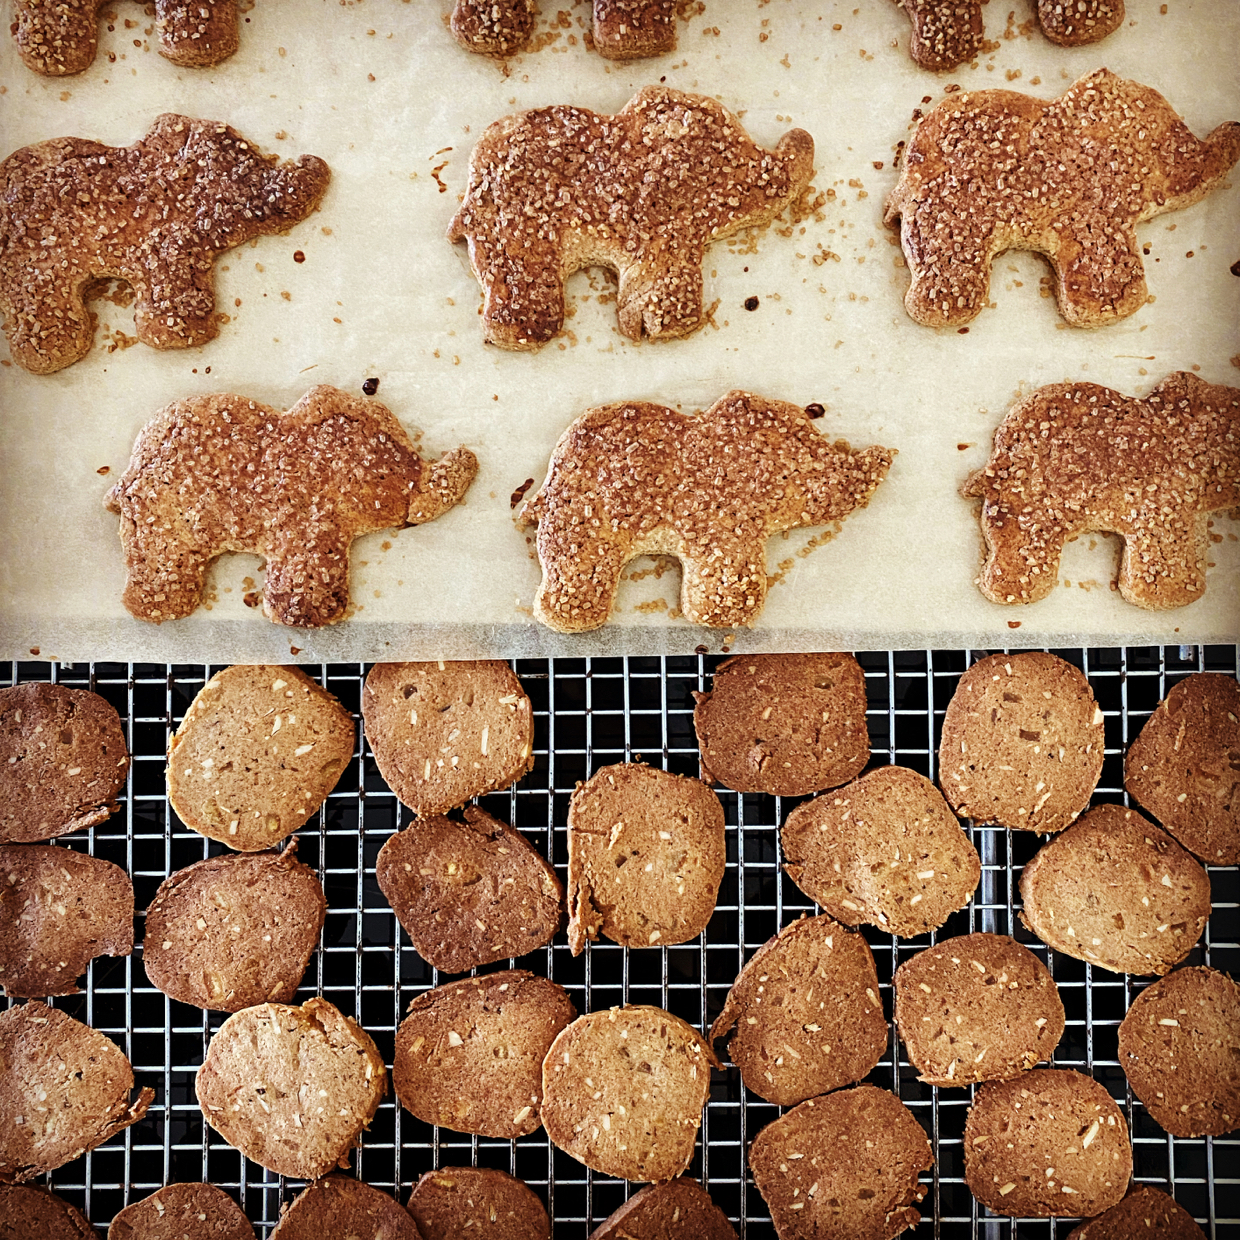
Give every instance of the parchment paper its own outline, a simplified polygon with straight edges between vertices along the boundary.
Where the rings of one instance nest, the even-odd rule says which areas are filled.
[[[24,69],[7,34],[0,41],[4,151],[62,134],[130,144],[166,109],[229,122],[267,151],[323,156],[334,172],[321,212],[292,232],[225,255],[217,265],[219,307],[232,317],[212,344],[186,352],[107,347],[134,333],[131,312],[101,300],[96,350],[85,360],[47,378],[0,366],[0,657],[177,661],[338,660],[719,650],[1058,645],[1234,641],[1240,624],[1240,526],[1220,514],[1206,597],[1181,611],[1153,613],[1127,606],[1112,589],[1119,543],[1099,536],[1069,546],[1055,595],[1033,607],[999,608],[974,587],[982,546],[974,505],[957,494],[964,477],[985,460],[992,431],[1015,398],[1041,384],[1082,377],[1139,395],[1172,370],[1191,367],[1209,381],[1240,386],[1240,281],[1228,269],[1240,256],[1240,174],[1201,204],[1142,226],[1152,304],[1121,324],[1091,333],[1066,327],[1039,285],[1049,269],[1028,253],[998,259],[990,308],[963,334],[915,326],[902,309],[907,272],[881,216],[897,144],[908,137],[913,113],[954,81],[967,88],[1006,86],[1050,97],[1099,64],[1159,88],[1199,135],[1240,114],[1240,5],[1231,0],[1129,0],[1127,25],[1101,45],[1070,51],[1049,44],[1031,22],[1032,0],[995,0],[985,11],[995,51],[946,76],[922,72],[907,59],[908,19],[888,0],[712,0],[680,29],[676,55],[617,66],[583,45],[590,9],[542,0],[545,47],[502,66],[458,49],[442,22],[449,0],[262,0],[245,16],[240,53],[213,71],[180,70],[155,53],[152,20],[140,6],[119,0],[93,69],[78,77],[49,81]],[[536,355],[507,354],[481,344],[478,291],[462,248],[444,241],[474,142],[488,123],[511,111],[564,101],[615,112],[644,84],[658,82],[719,97],[766,146],[797,124],[817,142],[815,189],[834,193],[815,219],[711,248],[704,270],[715,325],[684,341],[634,346],[617,333],[611,283],[596,271],[572,279],[570,331]],[[430,526],[370,536],[353,544],[352,619],[321,632],[281,629],[243,601],[262,579],[256,558],[227,557],[216,567],[207,610],[158,628],[130,618],[120,604],[123,573],[116,518],[101,507],[142,425],[166,403],[191,394],[230,390],[284,408],[320,381],[358,393],[366,377],[380,379],[378,394],[433,456],[462,442],[478,453],[482,469],[465,505]],[[779,578],[753,631],[696,629],[675,616],[680,574],[674,563],[635,562],[611,624],[590,635],[559,637],[529,617],[539,573],[527,535],[513,526],[509,495],[529,477],[541,482],[554,441],[591,404],[631,398],[701,409],[732,387],[828,408],[823,433],[900,449],[887,483],[832,539],[813,529],[770,542],[770,573]]]

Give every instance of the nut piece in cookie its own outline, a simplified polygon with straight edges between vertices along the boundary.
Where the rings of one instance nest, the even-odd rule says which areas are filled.
[[[455,1240],[475,1234],[488,1240],[551,1240],[551,1225],[546,1208],[539,1196],[523,1182],[501,1171],[474,1167],[445,1167],[423,1174],[414,1186],[407,1207],[424,1240]]]
[[[977,583],[984,596],[999,604],[1027,604],[1047,597],[1058,583],[1060,558],[1066,541],[1096,530],[1118,534],[1124,543],[1116,586],[1125,601],[1146,609],[1161,610],[1188,605],[1204,594],[1209,553],[1208,515],[1240,505],[1240,389],[1207,384],[1189,372],[1176,372],[1164,379],[1142,400],[1093,384],[1076,382],[1044,386],[1015,404],[996,430],[989,462],[966,481],[961,494],[981,501],[980,520],[987,553]]]
[[[724,813],[716,794],[701,781],[639,764],[620,764],[600,768],[590,780],[574,789],[568,812],[568,940],[573,955],[580,955],[588,940],[597,940],[600,934],[626,947],[653,947],[687,942],[703,932],[713,913],[726,862]]]
[[[188,1182],[170,1184],[121,1210],[114,1218],[109,1228],[107,1240],[255,1240],[253,1226],[231,1196],[212,1184]]]
[[[1196,859],[1141,814],[1114,804],[1098,805],[1067,830],[1044,845],[1023,870],[1020,881],[1023,925],[1056,950],[1116,972],[1163,975],[1187,956],[1197,942],[1211,912],[1210,877]]]
[[[284,1210],[270,1240],[353,1240],[425,1240],[412,1218],[391,1196],[356,1179],[340,1175],[330,1175],[307,1186]]]
[[[968,903],[982,873],[978,854],[935,785],[919,773],[896,765],[873,770],[854,782],[795,807],[781,830],[786,872],[798,886],[835,918],[853,927],[866,921],[901,937],[911,937],[941,926],[950,915]]]
[[[1207,968],[1184,968],[1147,987],[1133,1002],[1119,1029],[1118,1056],[1132,1089],[1152,1116],[1166,1131],[1177,1137],[1220,1136],[1240,1127],[1240,989],[1228,974]]]
[[[1132,1150],[1123,1114],[1104,1086],[1085,1074],[1069,1070],[1037,1069],[1008,1081],[984,1083],[978,1090],[967,1115],[964,1140],[965,1180],[976,1199],[997,1214],[1015,1217],[1093,1216],[1122,1200],[1132,1173]]]
[[[930,1143],[910,1110],[892,1094],[869,1084],[806,1101],[760,1130],[749,1151],[749,1163],[756,1187],[769,1208],[779,1240],[889,1240],[921,1222],[915,1205],[928,1192],[918,1176],[935,1165]]]
[[[0,843],[27,843],[53,838],[100,824],[118,809],[116,798],[125,785],[130,761],[119,713],[103,697],[91,692],[44,682],[29,682],[0,689]]]
[[[450,28],[453,36],[462,47],[471,52],[505,58],[523,49],[532,31],[537,11],[535,0],[456,0],[450,19]]]
[[[1173,687],[1146,723],[1125,756],[1125,789],[1182,845],[1209,865],[1235,865],[1240,862],[1240,686],[1232,676],[1202,673],[1190,676]]]
[[[895,452],[877,445],[858,452],[821,434],[803,408],[734,389],[701,414],[689,415],[645,401],[594,407],[572,423],[556,445],[542,489],[521,509],[520,520],[538,526],[537,549],[543,575],[534,603],[535,619],[561,632],[581,632],[602,626],[610,615],[625,563],[642,554],[675,555],[682,567],[681,609],[689,623],[720,627],[751,626],[762,609],[767,592],[766,541],[775,532],[839,521],[867,503],[888,472]]]
[[[396,1036],[392,1083],[400,1103],[422,1121],[459,1131],[508,1140],[531,1133],[541,1125],[542,1062],[555,1038],[577,1015],[566,991],[555,983],[526,971],[513,970],[469,978],[425,992],[412,1001]]]
[[[708,320],[703,304],[702,265],[706,246],[744,228],[767,224],[801,195],[813,172],[813,140],[799,128],[784,135],[774,153],[754,144],[733,116],[712,98],[653,85],[642,90],[614,117],[567,105],[547,107],[505,117],[489,126],[470,155],[468,192],[447,233],[451,242],[467,241],[473,271],[483,289],[484,339],[505,349],[536,351],[561,331],[565,315],[564,280],[581,267],[603,266],[617,272],[619,329],[628,339],[680,337],[700,329]]]
[[[1131,1240],[1135,1237],[1149,1236],[1159,1240],[1206,1240],[1205,1234],[1189,1213],[1172,1198],[1156,1189],[1144,1184],[1134,1186],[1121,1202],[1097,1217],[1082,1224],[1069,1233],[1067,1240]]]
[[[206,1122],[246,1157],[280,1175],[310,1180],[324,1175],[337,1165],[347,1166],[348,1153],[373,1117],[386,1090],[386,1072],[381,1054],[360,1025],[318,996],[299,1007],[267,1002],[231,1015],[211,1038],[204,1062],[196,1074],[196,1095]]]
[[[0,1185],[0,1240],[98,1240],[98,1234],[76,1208],[45,1188],[33,1186]]]
[[[888,1027],[878,995],[879,986],[873,955],[864,938],[825,915],[793,921],[757,950],[732,985],[723,1008],[710,1031],[711,1044],[732,1031],[726,1047],[748,1090],[768,1101],[787,1107],[862,1079],[876,1066],[888,1044]]]
[[[920,120],[902,158],[900,177],[886,205],[885,223],[900,219],[903,250],[912,278],[904,303],[911,318],[927,326],[959,326],[971,321],[989,301],[991,261],[1002,251],[1025,248],[1045,254],[1053,269],[1060,313],[1071,326],[1096,327],[1129,316],[1146,303],[1148,295],[1136,231],[1137,223],[1197,202],[1220,184],[1240,155],[1240,122],[1227,122],[1199,141],[1157,91],[1101,68],[1079,79],[1058,99],[1048,101],[1006,90],[965,91],[948,96]]]
[[[682,1176],[665,1183],[648,1185],[632,1196],[591,1233],[589,1240],[721,1240],[737,1240],[737,1234],[725,1214],[696,1180]]]
[[[154,1090],[145,1087],[134,1102],[129,1101],[135,1078],[129,1061],[114,1043],[94,1029],[53,1008],[33,1000],[0,1013],[0,1183],[23,1183],[66,1164],[142,1118],[154,1097]]]
[[[904,961],[894,976],[896,1025],[920,1080],[937,1086],[965,1086],[983,1081],[1010,1079],[1050,1058],[1065,1029],[1065,1010],[1050,972],[1030,950],[1006,935],[978,933],[944,940]]]

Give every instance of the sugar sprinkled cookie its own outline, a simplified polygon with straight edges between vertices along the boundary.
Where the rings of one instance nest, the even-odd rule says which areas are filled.
[[[648,1185],[634,1194],[591,1233],[589,1240],[737,1240],[737,1235],[726,1215],[697,1181],[685,1176],[680,1176],[665,1183]]]
[[[500,57],[509,56],[521,50],[532,32],[537,11],[535,0],[456,0],[450,19],[450,28],[453,36],[462,47],[471,52]]]
[[[292,1202],[283,1207],[279,1223],[271,1235],[271,1240],[353,1240],[426,1240],[406,1210],[391,1196],[354,1178],[333,1174],[309,1184]]]
[[[231,1195],[211,1184],[188,1182],[170,1184],[121,1210],[113,1219],[108,1231],[108,1240],[254,1240],[254,1228]]]
[[[1135,1185],[1120,1203],[1095,1218],[1083,1223],[1069,1233],[1067,1240],[1132,1240],[1136,1237],[1149,1237],[1153,1240],[1206,1240],[1205,1234],[1190,1214],[1171,1197],[1147,1184]]]
[[[551,1225],[544,1202],[524,1182],[498,1170],[473,1167],[444,1167],[423,1174],[414,1186],[408,1202],[408,1210],[416,1222],[423,1240],[452,1240],[476,1234],[489,1240],[551,1240]]]
[[[80,1212],[69,1203],[44,1188],[30,1185],[0,1185],[0,1240],[98,1240],[98,1234]]]

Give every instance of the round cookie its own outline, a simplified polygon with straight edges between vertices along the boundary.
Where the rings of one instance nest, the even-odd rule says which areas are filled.
[[[482,1240],[551,1240],[551,1225],[544,1203],[525,1183],[501,1171],[471,1167],[447,1167],[423,1174],[413,1188],[407,1207],[424,1240],[456,1240],[477,1235]]]
[[[760,947],[738,975],[709,1034],[711,1043],[733,1030],[726,1048],[748,1089],[767,1101],[786,1107],[863,1079],[876,1065],[887,1047],[888,1029],[878,992],[879,985],[872,952],[862,936],[843,927],[828,915],[796,920]]]
[[[30,1186],[0,1185],[0,1240],[98,1240],[98,1234],[83,1215],[69,1203],[42,1187]]]
[[[761,792],[784,796],[799,796],[844,784],[863,770],[870,755],[866,716],[866,690],[863,670],[852,655],[839,653],[739,656],[726,660],[715,669],[712,692],[695,694],[694,724],[700,749],[703,777],[737,792]]]
[[[1046,843],[1023,869],[1019,887],[1024,904],[1020,920],[1039,938],[1058,951],[1117,972],[1164,975],[1193,949],[1211,912],[1210,882],[1205,870],[1188,852],[1137,812],[1115,804],[1098,805],[1058,837]]]
[[[703,1107],[710,1092],[710,1068],[719,1066],[706,1040],[688,1024],[657,1006],[630,1005],[581,1016],[559,1034],[544,1059],[542,1120],[551,1142],[593,1170],[635,1181],[664,1181],[682,1173],[692,1160]]]
[[[563,987],[527,971],[513,970],[464,979],[421,994],[412,1003],[396,1034],[392,1082],[399,1102],[421,1120],[457,1131],[510,1140],[534,1131],[541,1125],[542,1062],[555,1038],[577,1015]]]
[[[211,1039],[205,1059],[196,1076],[196,1096],[207,1123],[247,1157],[278,1174],[303,1179],[317,1178],[347,1160],[348,1152],[373,1117],[386,1089],[385,1063],[372,1040],[356,1022],[317,996],[300,1007],[269,1003],[247,1008],[229,1017]]]
[[[852,926],[868,922],[900,937],[911,937],[939,927],[971,898],[982,872],[977,852],[935,785],[919,773],[896,765],[874,769],[853,783],[795,807],[780,832],[787,872],[799,888],[838,920]]]
[[[752,1143],[748,1159],[754,1182],[767,1205],[780,1240],[889,1240],[921,1221],[915,1206],[928,1192],[918,1176],[935,1165],[930,1143],[912,1112],[893,1094],[868,1084],[806,1101],[763,1128]]]
[[[146,914],[143,959],[148,978],[155,987],[173,999],[202,1008],[234,1012],[269,1000],[288,1001],[294,996],[325,921],[326,906],[323,890],[312,868],[297,861],[295,839],[280,853],[228,854],[202,860],[171,875],[160,886]]]
[[[22,1183],[66,1164],[142,1118],[154,1097],[154,1090],[145,1087],[135,1102],[128,1101],[135,1082],[130,1062],[109,1038],[64,1013],[33,1000],[0,1013],[0,1182]]]
[[[303,825],[328,797],[354,753],[355,729],[351,715],[332,695],[294,666],[238,665],[224,669],[208,680],[191,704],[168,746],[167,789],[172,808],[187,826],[234,849],[248,853],[271,848]]]
[[[924,1083],[941,1086],[964,1086],[983,1081],[1010,1079],[1050,1058],[1064,1031],[1066,1014],[1055,983],[1046,967],[1030,950],[1006,935],[976,933],[944,940],[904,961],[894,974],[895,1021],[911,1062]]]
[[[108,1230],[107,1240],[255,1240],[254,1228],[233,1198],[212,1184],[187,1182],[167,1185],[149,1196],[126,1207],[115,1216]]]
[[[966,1117],[964,1146],[966,1183],[979,1202],[998,1214],[1014,1217],[1094,1216],[1121,1201],[1132,1174],[1132,1151],[1124,1116],[1105,1088],[1089,1076],[1071,1070],[1037,1069],[1010,1080],[980,1085]]]
[[[391,1196],[356,1179],[340,1175],[330,1175],[309,1185],[283,1209],[279,1223],[271,1234],[270,1240],[335,1240],[339,1238],[363,1240],[425,1240],[413,1219]]]
[[[568,939],[573,956],[582,953],[587,940],[596,940],[600,934],[626,947],[662,946],[687,942],[702,932],[712,916],[726,861],[724,813],[716,794],[701,781],[640,764],[619,764],[602,768],[572,794],[568,815]]]
[[[380,851],[376,864],[376,880],[418,953],[434,967],[449,973],[458,973],[505,958],[519,957],[549,942],[560,926],[564,890],[553,868],[520,832],[475,806],[465,806],[463,824],[440,815],[416,818],[406,829],[391,836]]]
[[[366,735],[381,773],[398,798],[419,816],[442,814],[492,790],[508,788],[533,766],[533,706],[509,664],[498,660],[379,663],[368,674],[361,700]]]
[[[1069,1234],[1066,1240],[1135,1240],[1148,1237],[1152,1240],[1206,1240],[1205,1234],[1189,1213],[1172,1198],[1160,1191],[1147,1185],[1136,1185],[1119,1204],[1075,1228]]]
[[[939,752],[940,785],[955,813],[985,823],[1049,834],[1065,829],[1085,809],[1101,774],[1104,755],[1104,719],[1084,674],[1063,660],[1048,653],[995,654],[979,660],[963,675],[945,713]]]
[[[1118,1059],[1134,1092],[1160,1126],[1176,1137],[1220,1136],[1240,1127],[1240,987],[1226,974],[1207,967],[1179,969],[1140,992],[1119,1027]]]
[[[1235,865],[1240,862],[1240,685],[1232,676],[1205,673],[1193,675],[1175,685],[1145,724],[1125,757],[1125,788],[1179,843],[1209,865]]]
[[[650,1185],[638,1191],[591,1233],[589,1240],[737,1240],[737,1234],[726,1216],[697,1181],[686,1177],[678,1177],[666,1183]]]
[[[94,957],[105,955],[128,956],[133,948],[134,895],[132,882],[123,869],[113,863],[57,845],[0,845],[0,987],[10,998],[77,994],[76,980]]]
[[[118,712],[101,695],[45,682],[30,682],[0,689],[0,843],[42,841],[103,823],[119,808],[115,800],[125,785],[130,760]]]

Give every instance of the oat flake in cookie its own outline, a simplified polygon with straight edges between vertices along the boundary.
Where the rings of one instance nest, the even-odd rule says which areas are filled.
[[[253,1226],[232,1197],[210,1183],[185,1182],[167,1185],[149,1196],[126,1207],[115,1216],[109,1228],[107,1240],[255,1240]]]
[[[75,1207],[44,1188],[32,1186],[0,1185],[0,1240],[98,1240],[98,1234]]]
[[[1172,1198],[1160,1191],[1147,1185],[1135,1185],[1120,1203],[1097,1217],[1082,1224],[1069,1233],[1067,1240],[1143,1240],[1148,1237],[1152,1240],[1206,1240],[1205,1234],[1189,1213]]]
[[[391,1196],[356,1179],[340,1175],[329,1175],[310,1184],[291,1202],[283,1207],[279,1222],[269,1240],[355,1240],[426,1240],[408,1213]]]
[[[696,1180],[682,1176],[665,1183],[650,1185],[634,1194],[591,1233],[589,1240],[737,1240],[737,1234],[725,1214]]]
[[[546,1208],[539,1196],[523,1182],[501,1171],[474,1167],[445,1167],[423,1174],[414,1186],[408,1202],[408,1211],[416,1222],[423,1240],[463,1240],[476,1235],[482,1240],[551,1240],[551,1225]]]

